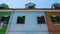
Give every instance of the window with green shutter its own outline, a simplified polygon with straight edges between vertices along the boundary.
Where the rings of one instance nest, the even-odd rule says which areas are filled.
[[[60,23],[60,17],[58,16],[52,17],[54,16],[50,16],[52,23],[55,24]]]
[[[9,17],[11,16],[2,16],[1,18],[1,22],[5,23],[3,24],[8,24],[9,20]]]
[[[18,16],[17,20],[17,24],[24,24],[25,22],[25,16]]]
[[[38,19],[37,20],[38,24],[45,24],[45,20],[44,16],[40,16],[36,18]]]

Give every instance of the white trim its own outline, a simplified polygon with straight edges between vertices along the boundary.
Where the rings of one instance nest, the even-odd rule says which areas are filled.
[[[60,25],[60,24],[52,24],[55,25]]]
[[[38,16],[36,17],[41,17],[45,15],[40,15],[42,16]]]
[[[16,12],[23,12],[21,11],[26,12],[24,11],[33,12],[37,12],[35,11],[44,12],[60,12],[60,10],[13,10]]]
[[[52,17],[56,17],[56,15],[51,15]]]
[[[0,12],[12,12],[14,10],[0,10]]]
[[[3,17],[8,17],[10,15],[3,15]]]
[[[29,9],[31,10],[14,10],[14,12],[19,12],[23,11],[23,12],[27,11],[30,12],[28,11],[32,12],[30,11],[36,12],[34,11],[45,12],[60,12],[60,10],[33,10]],[[0,10],[0,12],[13,12],[13,10]]]
[[[22,16],[17,16],[20,17],[24,17]]]

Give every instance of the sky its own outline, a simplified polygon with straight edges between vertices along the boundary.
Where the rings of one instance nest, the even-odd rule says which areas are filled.
[[[0,4],[5,3],[6,4],[11,8],[25,8],[25,4],[31,2],[36,4],[36,8],[50,8],[53,3],[60,3],[60,0],[0,0]]]

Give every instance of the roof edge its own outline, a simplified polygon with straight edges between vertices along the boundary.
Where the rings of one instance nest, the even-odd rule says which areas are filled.
[[[46,8],[36,8],[32,9],[26,8],[11,8],[7,9],[0,9],[1,10],[60,10],[60,9],[56,9]]]

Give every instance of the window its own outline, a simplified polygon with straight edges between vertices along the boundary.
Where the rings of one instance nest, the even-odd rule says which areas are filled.
[[[45,21],[44,16],[41,16],[37,17],[38,24],[45,24]]]
[[[18,24],[24,24],[25,20],[25,16],[18,16],[17,23]]]
[[[2,16],[1,18],[1,22],[5,23],[3,24],[8,24],[9,20],[9,16]]]
[[[60,23],[60,19],[59,16],[50,16],[51,18],[51,22],[52,20],[53,24],[58,23]]]

